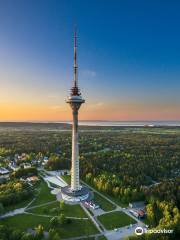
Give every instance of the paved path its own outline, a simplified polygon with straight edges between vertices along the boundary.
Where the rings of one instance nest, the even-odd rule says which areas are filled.
[[[54,201],[48,202],[43,204],[37,205],[30,207],[29,207],[35,199],[32,200],[32,201],[27,204],[28,205],[23,208],[19,208],[8,212],[0,216],[0,219],[6,218],[12,216],[14,216],[20,214],[26,213],[26,210],[30,210],[35,208],[48,205],[52,203],[56,202],[56,200]]]
[[[8,217],[15,216],[15,215],[24,213],[25,209],[26,208],[18,208],[20,209],[16,209],[12,211],[10,211],[0,216],[0,219],[7,218]]]
[[[118,240],[123,239],[128,236],[133,235],[136,227],[139,226],[145,228],[145,224],[141,221],[135,217],[131,214],[129,213],[128,209],[124,209],[107,197],[102,194],[92,187],[88,185],[88,184],[81,180],[82,183],[92,190],[97,193],[102,197],[111,203],[116,206],[116,209],[106,212],[107,214],[111,212],[120,211],[124,212],[126,214],[135,220],[137,223],[132,226],[133,227],[127,226],[123,227],[118,229],[118,231],[112,230],[106,230],[104,226],[100,223],[96,217],[96,216],[93,217],[91,216],[96,223],[102,227],[104,231],[101,230],[101,234],[102,232],[106,237],[109,240]]]
[[[26,210],[30,210],[38,207],[44,206],[57,202],[57,200],[53,200],[55,201],[51,201],[37,205],[35,205],[31,207],[26,207]]]
[[[80,204],[83,209],[92,221],[95,225],[101,234],[102,232],[103,234],[103,232],[99,225],[95,219],[89,212],[86,208],[85,206],[84,208],[84,205],[82,203]]]
[[[106,231],[104,235],[105,235],[105,237],[109,240],[118,240],[125,239],[127,236],[134,235],[135,228],[140,225],[136,224],[131,227],[127,226],[126,227],[118,228],[117,231],[113,230],[109,231]]]
[[[88,238],[88,239],[92,237],[92,238],[95,237],[93,238],[99,237],[104,235],[100,233],[98,234],[94,234],[86,236],[84,235],[85,236],[76,237],[68,238],[64,239],[64,238],[61,240],[79,240],[83,239]]]
[[[87,238],[89,239],[91,237],[98,238],[96,237],[102,236],[104,235],[100,233],[98,234],[84,235],[78,237],[66,238],[62,238],[62,240],[79,240]],[[32,234],[35,234],[35,230],[31,228],[30,228],[26,231]],[[46,238],[47,240],[49,233],[46,231],[44,231],[44,238]]]
[[[131,214],[129,213],[128,209],[124,209],[117,204],[106,196],[105,196],[101,193],[99,192],[95,189],[83,181],[81,180],[82,183],[92,190],[97,193],[105,199],[111,203],[116,206],[116,209],[114,209],[110,211],[106,212],[107,213],[118,211],[121,211],[125,213],[135,220],[136,221],[141,224],[145,224],[144,223]]]
[[[26,212],[23,213],[27,214],[41,217],[48,217],[46,218],[58,217],[58,215],[53,216],[55,215],[40,214],[38,214],[24,211]],[[78,217],[65,217],[68,219],[84,220],[88,220],[88,218]]]
[[[83,181],[81,179],[81,182],[85,185],[89,187],[87,188],[91,188],[89,189],[94,190],[92,191],[97,193],[102,197],[108,201],[112,204],[119,208],[119,205],[118,205],[110,199],[95,189]]]
[[[35,199],[34,197],[24,208],[21,208],[15,209],[4,214],[0,216],[0,220],[1,219],[17,215],[17,214],[21,214],[25,212],[25,211],[28,207],[29,206],[30,206]]]

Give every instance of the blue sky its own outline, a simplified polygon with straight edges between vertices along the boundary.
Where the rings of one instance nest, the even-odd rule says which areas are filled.
[[[87,101],[82,110],[81,119],[134,120],[180,120],[180,43],[180,1],[145,1],[85,0],[69,1],[41,0],[5,0],[0,2],[0,81],[1,85],[0,96],[0,106],[2,110],[0,120],[65,120],[70,118],[70,109],[65,105],[64,100],[71,85],[72,77],[73,53],[73,30],[75,23],[78,28],[78,51],[79,81],[82,92]],[[30,109],[29,113],[23,109]],[[12,116],[12,111],[16,113]]]

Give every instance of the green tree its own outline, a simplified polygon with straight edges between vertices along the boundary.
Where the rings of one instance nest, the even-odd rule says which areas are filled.
[[[0,216],[4,211],[4,207],[2,203],[0,203]]]
[[[51,228],[53,228],[57,227],[59,222],[58,223],[58,218],[57,217],[53,217],[52,219],[51,217],[50,224]]]
[[[32,234],[28,233],[23,233],[22,237],[19,239],[24,240],[34,240],[34,236]]]
[[[44,234],[44,227],[40,224],[35,228],[36,236],[35,234],[36,238],[37,239],[39,240],[43,238]]]
[[[60,214],[60,216],[58,218],[58,223],[61,225],[63,225],[66,221],[65,215],[64,214]]]
[[[61,200],[60,203],[60,209],[62,212],[65,208],[65,204],[64,200]]]

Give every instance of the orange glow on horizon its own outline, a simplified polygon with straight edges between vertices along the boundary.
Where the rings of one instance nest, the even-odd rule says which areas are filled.
[[[95,104],[84,104],[80,110],[79,115],[79,120],[107,120],[124,121],[147,120],[180,120],[180,114],[177,106],[171,107],[173,106],[165,107],[158,105],[154,106],[150,105],[147,108],[147,105],[130,103],[122,104],[106,104],[99,103]],[[66,121],[72,119],[72,115],[70,107],[65,103],[61,106],[52,106],[40,104],[35,105],[33,104],[22,104],[18,103],[0,104],[0,121]]]

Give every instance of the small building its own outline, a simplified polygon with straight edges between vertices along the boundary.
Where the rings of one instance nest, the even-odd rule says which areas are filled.
[[[139,201],[135,202],[129,203],[129,207],[131,208],[140,209],[145,209],[145,203],[142,201]]]
[[[129,211],[132,215],[138,218],[144,218],[146,214],[145,209],[145,203],[143,201],[139,201],[137,202],[129,203],[130,210]]]
[[[0,178],[3,182],[3,178],[4,180],[9,178],[9,170],[3,167],[0,167]]]
[[[39,181],[39,178],[37,176],[33,176],[29,177],[26,179],[27,181],[33,183],[31,182],[35,182]]]
[[[43,161],[46,162],[47,162],[49,158],[46,156],[44,156]]]
[[[86,206],[91,208],[94,209],[94,210],[99,208],[99,205],[98,205],[91,201],[85,201],[85,204]]]
[[[144,218],[145,216],[145,211],[141,209],[132,209],[128,211],[134,216],[138,218]]]
[[[0,167],[0,175],[4,175],[9,174],[9,170],[3,167]]]
[[[9,168],[13,170],[14,171],[20,170],[19,169],[20,167],[15,164],[17,163],[13,162],[10,162],[8,166],[9,166]]]
[[[29,163],[25,163],[23,164],[24,168],[24,169],[29,168],[31,168],[31,164]]]

